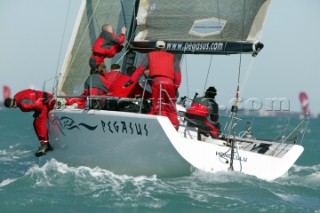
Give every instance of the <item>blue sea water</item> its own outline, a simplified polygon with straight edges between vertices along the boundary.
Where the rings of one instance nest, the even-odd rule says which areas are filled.
[[[0,110],[0,212],[44,212],[48,213],[53,212],[135,212],[139,213],[160,212],[181,212],[185,213],[218,212],[309,212],[320,213],[320,161],[319,157],[320,147],[320,119],[311,119],[303,143],[305,151],[296,163],[285,176],[270,182],[246,175],[232,172],[224,172],[212,174],[196,171],[190,176],[175,178],[159,178],[155,176],[142,176],[136,177],[115,174],[109,171],[98,168],[78,167],[72,167],[53,159],[40,168],[37,164],[34,154],[38,144],[32,125],[33,120],[32,113],[23,113],[18,110],[6,110]],[[254,126],[253,131],[263,136],[267,136],[269,129],[280,132],[283,125],[288,125],[287,119],[275,118],[260,118],[253,121]]]

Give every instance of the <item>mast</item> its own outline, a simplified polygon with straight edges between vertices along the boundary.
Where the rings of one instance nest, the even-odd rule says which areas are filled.
[[[139,4],[140,0],[135,0],[134,3],[134,8],[132,12],[131,20],[130,25],[128,28],[127,38],[127,42],[128,42],[125,47],[125,50],[129,50],[128,51],[125,55],[122,64],[123,72],[126,73],[127,68],[134,65],[134,63],[136,58],[136,54],[130,47],[129,49],[130,42],[134,39],[136,28],[136,16],[138,12]],[[124,2],[128,4],[128,1],[126,1]],[[123,14],[125,10],[126,9],[123,9]]]

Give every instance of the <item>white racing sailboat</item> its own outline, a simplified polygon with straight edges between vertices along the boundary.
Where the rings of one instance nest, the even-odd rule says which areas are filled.
[[[43,163],[51,157],[74,166],[102,167],[118,174],[137,175],[156,175],[160,177],[167,177],[189,175],[195,168],[207,172],[227,171],[231,170],[251,175],[267,180],[273,180],[285,174],[296,161],[303,151],[303,147],[297,143],[301,141],[301,131],[299,131],[294,143],[286,141],[293,133],[280,141],[258,140],[251,136],[249,130],[239,138],[233,130],[231,135],[224,132],[222,139],[215,139],[198,134],[200,126],[193,125],[185,115],[183,106],[177,105],[180,123],[179,131],[176,131],[167,117],[143,114],[140,109],[135,112],[130,112],[94,109],[79,109],[74,106],[57,105],[49,114],[49,132],[50,142],[54,150],[39,158],[39,162]],[[126,46],[123,61],[123,68],[139,63],[143,53],[154,49],[156,41],[161,40],[166,42],[166,50],[175,54],[216,54],[223,55],[249,53],[255,55],[262,49],[263,45],[258,39],[261,33],[270,0],[234,0],[230,1],[208,0],[185,0],[181,1],[159,0],[124,1],[118,0],[105,1],[95,0],[83,0],[82,2],[58,83],[56,94],[57,98],[74,97],[78,96],[82,93],[84,82],[89,74],[89,60],[92,45],[99,34],[102,24],[110,23],[114,26],[115,32],[119,32],[123,24],[131,23],[127,37],[128,42]],[[237,105],[230,116],[231,131],[237,119]],[[130,100],[139,106],[143,97]],[[119,60],[119,57],[112,60],[105,60],[107,65]],[[300,130],[306,124],[303,122],[296,128]]]

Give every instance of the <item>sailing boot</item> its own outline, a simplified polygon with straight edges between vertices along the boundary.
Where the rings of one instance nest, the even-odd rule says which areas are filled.
[[[48,141],[41,141],[41,146],[40,146],[35,154],[36,157],[39,157],[46,154],[46,152],[53,150],[53,149],[49,143]]]

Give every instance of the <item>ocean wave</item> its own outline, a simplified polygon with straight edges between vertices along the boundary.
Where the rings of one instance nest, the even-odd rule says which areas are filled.
[[[127,206],[133,206],[138,204],[146,207],[159,208],[166,204],[166,201],[159,199],[152,195],[160,189],[166,188],[167,191],[169,187],[156,177],[156,175],[150,176],[139,176],[135,177],[126,175],[118,175],[110,171],[99,168],[91,168],[83,166],[75,167],[67,166],[69,165],[56,161],[55,159],[51,159],[42,166],[35,165],[28,170],[25,176],[31,181],[32,179],[32,188],[51,188],[55,190],[62,191],[68,188],[73,190],[75,194],[81,194],[94,201],[98,198],[99,202],[103,202],[104,198],[113,202],[101,203],[98,205]]]
[[[295,165],[288,171],[288,175],[282,177],[277,180],[277,182],[283,185],[300,186],[305,187],[311,189],[320,189],[320,163],[319,165],[305,166]]]
[[[0,150],[0,162],[12,162],[30,155],[31,151],[27,150],[19,149],[19,147],[17,146],[10,146],[8,150],[7,151],[6,149]]]
[[[1,188],[12,183],[16,181],[18,179],[13,179],[7,178],[9,179],[6,179],[1,182],[0,183],[0,188]]]

